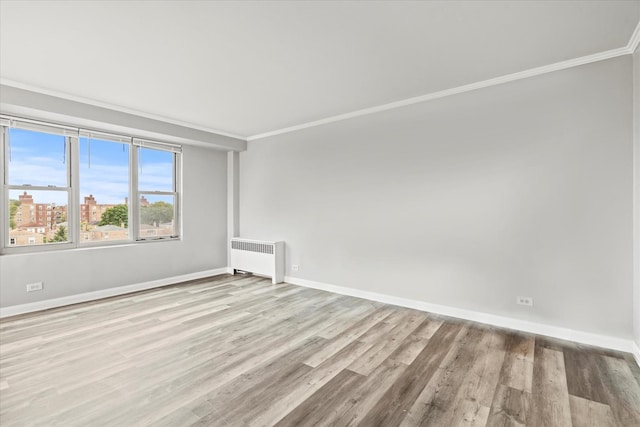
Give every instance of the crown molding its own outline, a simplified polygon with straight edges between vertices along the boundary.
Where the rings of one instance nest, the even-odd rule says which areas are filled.
[[[626,46],[560,62],[465,85],[363,109],[333,116],[284,128],[274,130],[246,137],[202,126],[128,108],[72,95],[18,82],[0,77],[0,84],[53,96],[90,105],[114,110],[143,117],[246,141],[254,141],[309,128],[407,106],[506,83],[600,61],[634,53],[640,44],[640,23],[639,21]]]
[[[254,141],[274,136],[344,120],[407,106],[476,90],[553,72],[617,57],[632,53],[630,42],[627,46],[556,63],[506,75],[478,82],[439,91],[415,97],[355,111],[276,130],[254,135],[248,137],[246,141]],[[637,40],[640,36],[637,28],[633,35]]]
[[[3,85],[38,93],[85,104],[108,109],[159,121],[197,130],[246,141],[246,136],[241,136],[191,123],[173,119],[159,115],[152,114],[129,108],[117,105],[94,100],[77,96],[62,92],[55,91],[32,85],[0,77],[0,85]]]
[[[583,65],[634,53],[640,44],[640,21],[639,21],[626,46],[621,48],[613,49],[602,52],[531,69],[461,86],[377,106],[329,117],[322,119],[271,131],[246,137],[246,141],[254,141],[282,134],[362,116],[420,103],[497,85]]]

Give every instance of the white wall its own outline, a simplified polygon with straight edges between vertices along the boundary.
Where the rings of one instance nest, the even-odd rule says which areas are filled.
[[[626,56],[416,105],[250,142],[248,151],[240,153],[240,228],[242,237],[286,240],[287,274],[299,278],[547,324],[626,339],[632,336],[632,59]],[[515,305],[516,295],[533,296],[536,305],[532,308]],[[300,266],[299,272],[291,272],[292,263]]]
[[[140,283],[219,268],[227,266],[226,243],[227,226],[226,221],[226,152],[184,145],[183,158],[183,240],[173,242],[159,242],[21,255],[0,255],[0,307],[6,307]],[[44,281],[44,291],[26,294],[25,284],[37,281]]]

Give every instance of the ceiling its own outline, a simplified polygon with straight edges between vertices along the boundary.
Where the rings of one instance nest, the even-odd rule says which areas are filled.
[[[302,2],[125,1],[86,2],[70,1],[20,2],[1,0],[0,9],[0,82],[83,101],[245,138],[377,106],[627,46],[640,18],[640,1],[445,1],[413,2],[310,1]]]

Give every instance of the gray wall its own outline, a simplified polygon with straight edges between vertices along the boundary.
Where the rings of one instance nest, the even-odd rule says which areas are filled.
[[[2,112],[28,118],[32,116],[57,123],[91,128],[108,130],[112,132],[120,132],[134,136],[163,140],[228,150],[246,150],[246,141],[209,132],[157,120],[141,116],[36,92],[5,85],[0,85],[0,108]]]
[[[634,260],[635,264],[634,291],[634,337],[636,345],[640,348],[640,48],[638,48],[634,54],[634,155],[634,173],[634,182],[635,210],[634,215],[635,227],[634,248],[635,246]]]
[[[247,151],[240,154],[240,235],[249,238],[286,240],[287,274],[299,278],[538,322],[582,331],[630,339],[632,332],[632,57],[626,56],[416,105],[251,142]],[[534,297],[533,309],[514,304],[517,295]],[[291,264],[299,264],[301,270],[292,273]]]
[[[227,265],[226,242],[226,152],[203,148],[184,146],[183,158],[183,240],[173,242],[158,242],[108,247],[19,255],[0,255],[0,306],[5,307],[155,280],[224,267]],[[44,291],[26,294],[25,284],[38,281],[44,281]]]

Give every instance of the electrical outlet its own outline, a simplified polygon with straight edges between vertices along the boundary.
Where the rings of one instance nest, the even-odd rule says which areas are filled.
[[[299,271],[299,265],[294,264],[293,266],[292,264],[292,271]]]
[[[41,281],[39,282],[37,282],[29,284],[26,285],[26,291],[29,292],[38,291],[43,290],[43,282]]]
[[[516,300],[517,304],[522,305],[529,306],[533,306],[533,299],[532,297],[528,297],[518,296]]]

